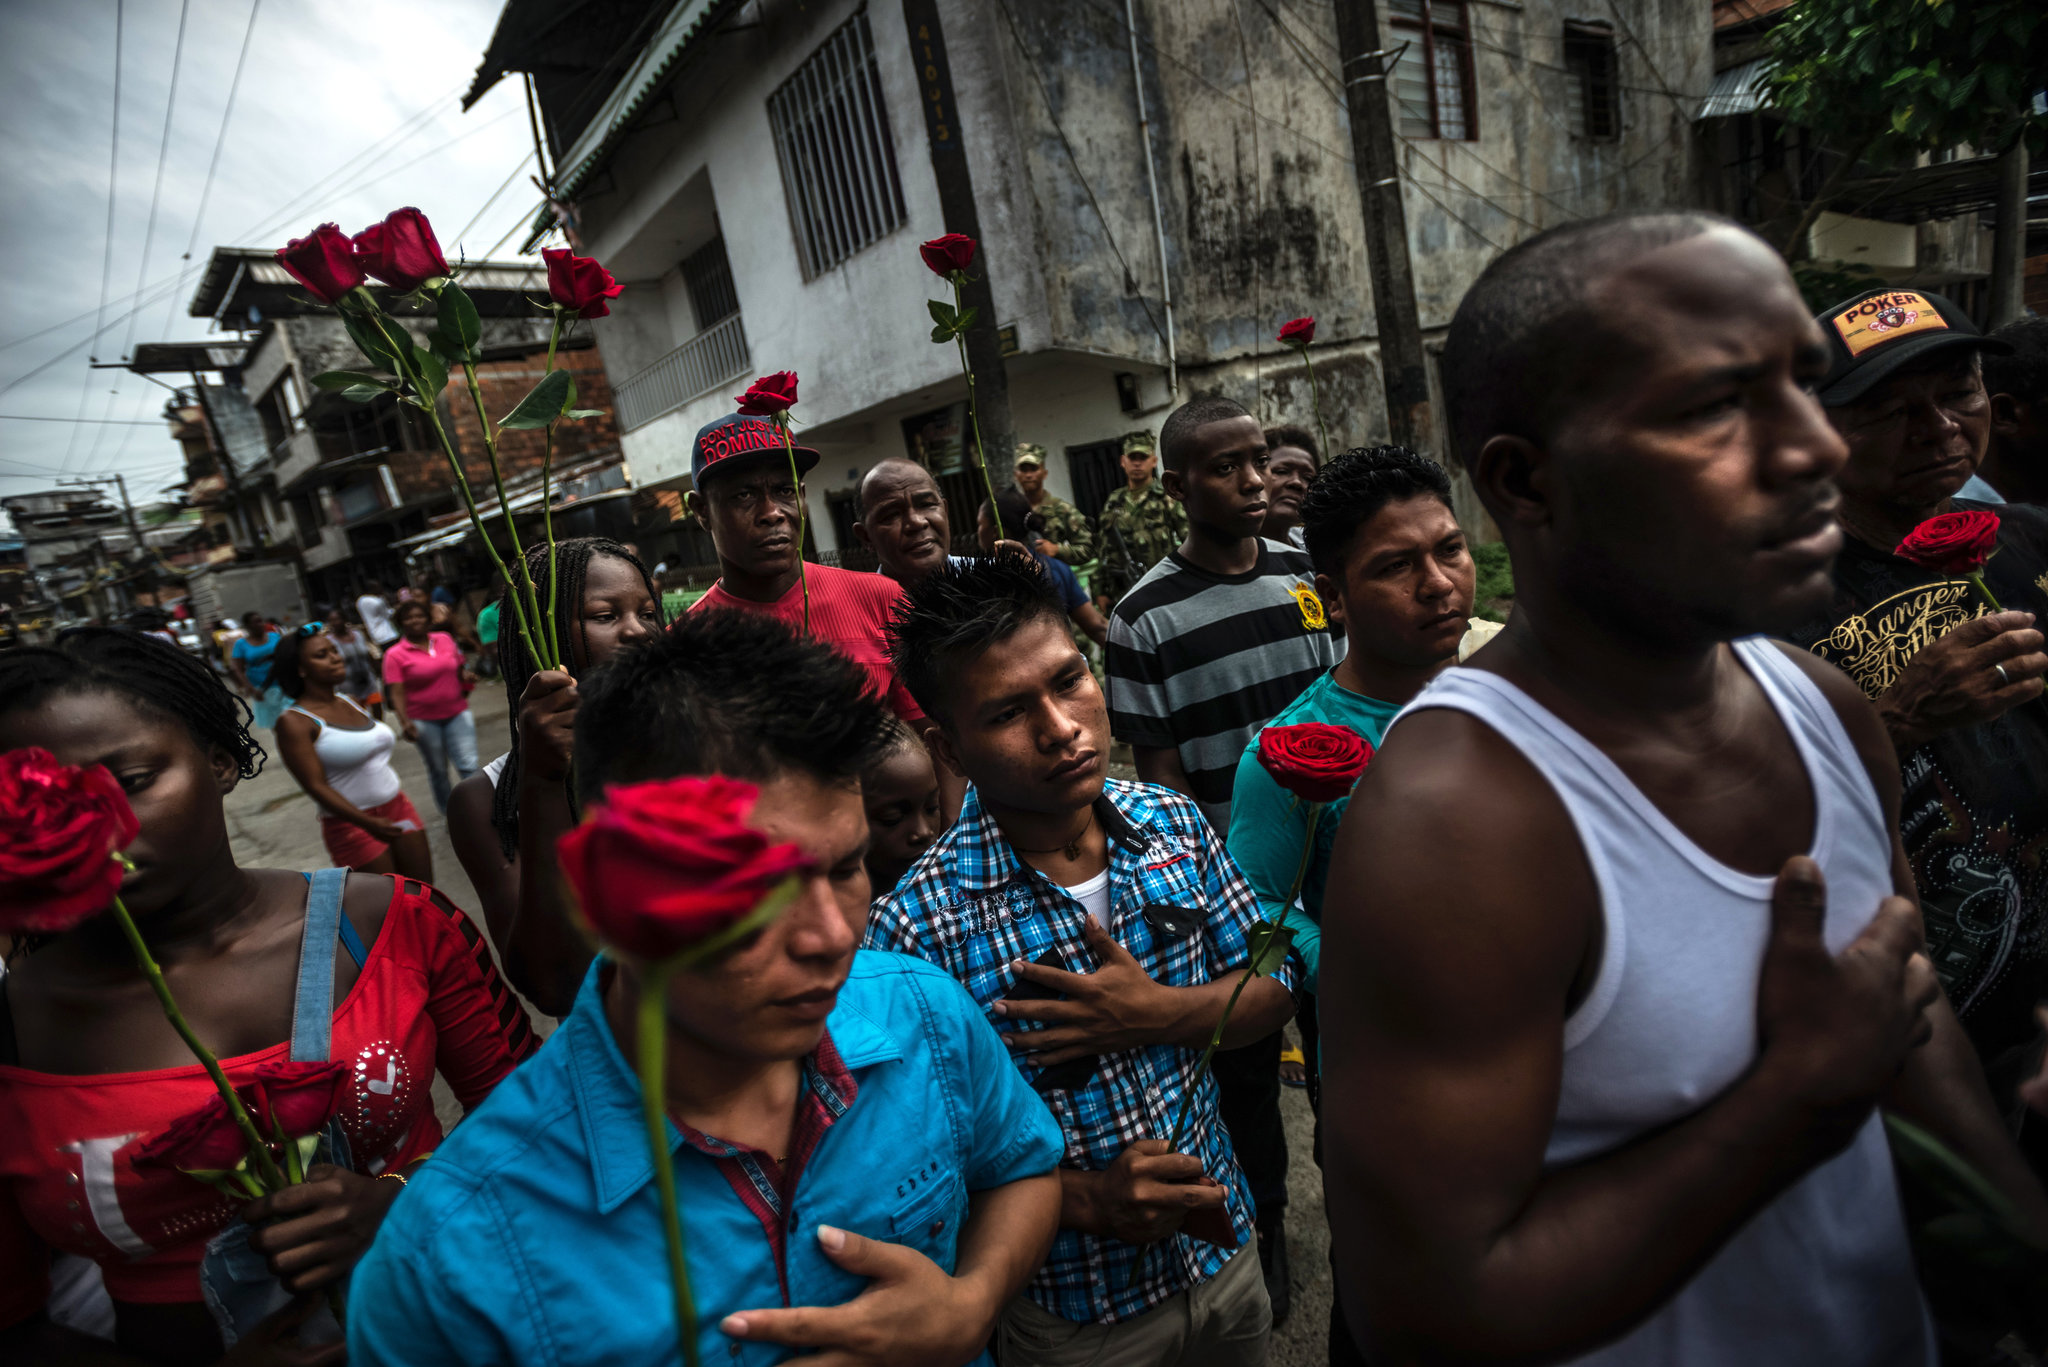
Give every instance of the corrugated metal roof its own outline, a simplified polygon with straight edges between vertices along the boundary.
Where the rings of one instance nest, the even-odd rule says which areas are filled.
[[[639,115],[648,100],[672,77],[680,62],[717,17],[738,6],[738,0],[680,0],[570,149],[557,159],[555,193],[560,199],[572,199],[605,162],[630,123]],[[544,204],[521,250],[529,250],[554,224],[553,210]]]
[[[1701,119],[1731,116],[1753,112],[1765,103],[1764,81],[1768,74],[1770,58],[1759,57],[1720,72],[1695,117]]]

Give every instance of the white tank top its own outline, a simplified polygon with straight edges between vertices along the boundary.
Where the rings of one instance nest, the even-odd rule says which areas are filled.
[[[316,721],[315,751],[324,768],[328,784],[342,797],[363,811],[393,800],[401,792],[401,781],[390,761],[396,738],[390,727],[377,721],[345,695],[336,694],[372,723],[365,729],[341,729],[296,705],[290,709]]]
[[[1443,674],[1395,719],[1426,708],[1450,708],[1478,718],[1515,746],[1552,786],[1572,820],[1593,871],[1605,929],[1603,954],[1590,992],[1565,1024],[1562,1084],[1545,1163],[1560,1167],[1604,1152],[1697,1111],[1742,1076],[1757,1056],[1756,1005],[1774,878],[1734,871],[1702,850],[1657,809],[1611,759],[1516,686],[1489,672],[1457,667]],[[1812,1171],[1754,1217],[1665,1305],[1626,1337],[1575,1361],[1607,1367],[1740,1367],[1932,1364],[1937,1351],[1910,1254],[1882,1121],[1874,1114],[1845,1151]],[[1778,646],[1756,637],[1733,645],[1794,741],[1815,795],[1813,855],[1827,882],[1826,944],[1837,953],[1870,921],[1881,899],[1892,894],[1891,837],[1869,775],[1831,704]]]

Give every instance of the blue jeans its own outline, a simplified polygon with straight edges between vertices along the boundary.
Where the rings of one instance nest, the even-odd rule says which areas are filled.
[[[453,762],[461,781],[478,772],[475,723],[472,712],[466,709],[453,718],[437,721],[413,719],[417,734],[416,744],[425,765],[437,808],[445,813],[453,785],[446,772],[447,763]]]

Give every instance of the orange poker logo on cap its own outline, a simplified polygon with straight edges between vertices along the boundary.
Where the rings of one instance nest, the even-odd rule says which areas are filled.
[[[1924,296],[1915,291],[1897,291],[1876,295],[1858,301],[1829,319],[1853,359],[1872,348],[1904,336],[1931,330],[1949,330],[1950,326]]]

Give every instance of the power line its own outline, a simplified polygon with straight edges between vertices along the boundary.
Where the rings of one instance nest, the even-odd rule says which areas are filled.
[[[172,128],[182,65],[182,50],[186,31],[190,0],[181,0],[179,22],[174,48],[173,64],[159,149],[159,153],[143,245],[139,256],[136,292],[143,288],[159,209],[162,184],[167,163],[168,144]],[[130,311],[120,353],[123,360],[128,358],[133,340],[136,311]]]
[[[133,426],[137,425],[146,426],[158,425],[162,419],[68,419],[60,417],[43,415],[0,414],[0,420],[51,422],[71,422],[78,421],[111,425]]]
[[[516,233],[529,224],[532,219],[548,201],[545,198],[514,221],[512,227],[489,249],[478,260],[489,260]]]
[[[527,154],[522,156],[505,179],[464,227],[449,240],[459,248],[460,244],[469,232],[475,228],[496,201],[514,182],[527,163],[536,154]]]
[[[116,0],[116,27],[114,49],[114,76],[110,146],[110,162],[101,290],[92,345],[96,348],[99,337],[104,329],[103,315],[110,286],[118,168],[118,144],[122,75],[122,52],[125,0]],[[96,353],[90,359],[97,360]]]
[[[201,231],[250,47],[261,0],[252,0],[245,30],[212,154],[188,241],[180,259],[182,264],[190,262]],[[164,327],[168,330],[175,315],[175,298],[182,288],[189,267],[181,265],[178,281],[179,289],[173,291],[171,311],[167,314]]]

